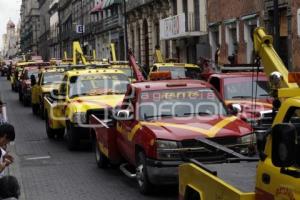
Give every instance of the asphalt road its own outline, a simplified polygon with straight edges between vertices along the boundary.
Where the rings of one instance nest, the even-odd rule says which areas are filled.
[[[29,107],[25,108],[19,103],[17,93],[13,93],[10,89],[10,83],[3,78],[0,78],[0,93],[2,101],[7,103],[8,120],[15,126],[16,132],[16,141],[10,148],[11,153],[15,155],[15,163],[9,168],[8,172],[18,178],[21,184],[22,200],[104,200],[111,200],[115,199],[119,200],[162,199],[177,199],[178,194],[177,187],[167,187],[158,189],[152,196],[144,196],[139,193],[135,180],[130,180],[117,169],[102,170],[97,168],[94,157],[94,153],[86,148],[76,152],[71,152],[67,150],[65,141],[52,141],[47,138],[43,121],[33,115]]]

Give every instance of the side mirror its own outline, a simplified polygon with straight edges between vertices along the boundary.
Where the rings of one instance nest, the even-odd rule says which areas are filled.
[[[229,104],[228,107],[231,112],[231,114],[236,115],[241,112],[242,112],[242,108],[240,104]]]
[[[272,161],[274,166],[278,167],[285,168],[293,166],[296,162],[296,147],[297,132],[295,126],[292,124],[279,124],[275,126],[274,126],[272,130]]]
[[[66,98],[64,96],[60,95],[58,89],[54,89],[53,91],[52,89],[51,95],[50,95],[53,100],[63,100]]]
[[[119,110],[117,113],[117,120],[121,120],[126,121],[131,120],[133,116],[132,117],[132,112],[129,110]]]

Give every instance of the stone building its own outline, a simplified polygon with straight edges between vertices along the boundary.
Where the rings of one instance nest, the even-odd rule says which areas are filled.
[[[263,25],[264,21],[263,11],[264,9],[264,1],[262,0],[243,1],[229,0],[207,0],[207,15],[208,27],[210,50],[211,59],[214,61],[216,52],[219,44],[220,46],[220,51],[219,64],[225,64],[229,63],[228,56],[235,55],[236,61],[238,63],[252,63],[254,58],[253,51],[253,39],[252,34],[254,30],[257,26]]]
[[[40,31],[38,37],[38,50],[40,57],[41,55],[44,60],[49,60],[50,58],[49,43],[48,38],[49,40],[50,26],[50,17],[49,12],[48,12],[51,1],[47,0],[38,0],[39,5],[39,9],[40,15],[39,14],[40,27]]]
[[[170,0],[171,12],[171,16],[164,19],[160,20],[160,39],[165,40],[172,41],[171,46],[172,57],[176,57],[182,62],[192,63],[196,63],[200,57],[208,57],[209,53],[207,50],[209,46],[208,41],[207,29],[206,12],[206,0]]]
[[[15,56],[18,53],[19,49],[19,32],[18,28],[16,28],[15,24],[10,20],[9,20],[6,26],[6,32],[7,33],[3,34],[2,39],[3,45],[2,54],[4,58],[11,58]]]
[[[156,46],[160,46],[161,50],[165,57],[170,57],[171,54],[170,49],[170,42],[160,40],[160,28],[159,23],[161,19],[164,19],[171,15],[171,6],[169,1],[162,1],[146,0],[142,1],[128,0],[127,5],[127,17],[128,25],[127,23],[128,39],[129,47],[133,49],[135,55],[139,63],[147,68],[154,62],[154,57],[153,57]]]
[[[50,28],[48,36],[49,49],[48,49],[50,56],[50,58],[61,58],[60,42],[59,38],[60,34],[59,27],[59,14],[58,10],[59,0],[52,0],[49,6],[49,11],[48,9],[49,17],[49,22]]]
[[[90,12],[94,6],[95,2],[92,0],[73,0],[72,3],[72,37],[73,41],[80,41],[83,49],[84,49],[85,54],[92,55],[93,48],[94,50],[95,48],[95,38],[93,34],[93,31],[94,25],[92,22],[92,17],[90,14]],[[84,26],[84,30],[83,33],[78,33],[78,26]]]
[[[96,50],[97,58],[110,58],[110,43],[114,43],[116,48],[116,55],[118,60],[126,60],[125,52],[125,48],[124,25],[124,6],[122,1],[117,1],[101,0],[96,3],[95,7],[91,11],[92,20],[94,23],[94,34],[96,42]]]
[[[62,58],[64,51],[66,51],[69,57],[72,55],[73,29],[72,12],[72,0],[59,0],[58,6],[59,20],[59,33],[60,53]]]
[[[38,48],[38,44],[40,32],[40,17],[39,4],[37,0],[22,0],[21,11],[20,9],[21,19],[21,34],[20,32],[21,38],[21,48],[23,52],[30,52],[33,54],[38,55],[39,53]]]

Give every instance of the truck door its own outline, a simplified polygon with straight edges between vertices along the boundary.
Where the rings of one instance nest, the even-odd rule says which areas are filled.
[[[122,108],[128,110],[133,114],[133,118],[130,120],[122,120],[118,121],[117,125],[117,129],[119,133],[118,142],[118,146],[120,147],[120,151],[123,157],[124,157],[132,164],[134,164],[135,160],[135,154],[134,150],[135,148],[135,144],[132,136],[134,127],[139,123],[136,119],[135,113],[134,111],[136,106],[135,105],[135,98],[133,97],[128,98],[130,97],[126,98],[125,99],[123,103]]]

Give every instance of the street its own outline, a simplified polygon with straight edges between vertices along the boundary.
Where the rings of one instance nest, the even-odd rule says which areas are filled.
[[[140,194],[135,180],[130,180],[117,169],[112,169],[102,170],[97,168],[94,159],[94,154],[91,150],[85,149],[75,152],[68,151],[66,147],[65,141],[51,141],[46,137],[44,121],[33,115],[30,107],[25,108],[19,103],[17,93],[13,93],[10,89],[10,83],[3,78],[0,78],[0,90],[2,100],[7,103],[8,119],[15,127],[16,131],[16,139],[15,144],[10,147],[10,149],[16,158],[15,162],[9,170],[10,174],[15,175],[21,183],[21,200],[55,200],[59,199],[64,200],[84,199],[93,200],[109,200],[116,199],[120,200],[151,199],[177,199],[178,194],[176,185],[175,187],[160,188],[153,196],[147,197]]]

